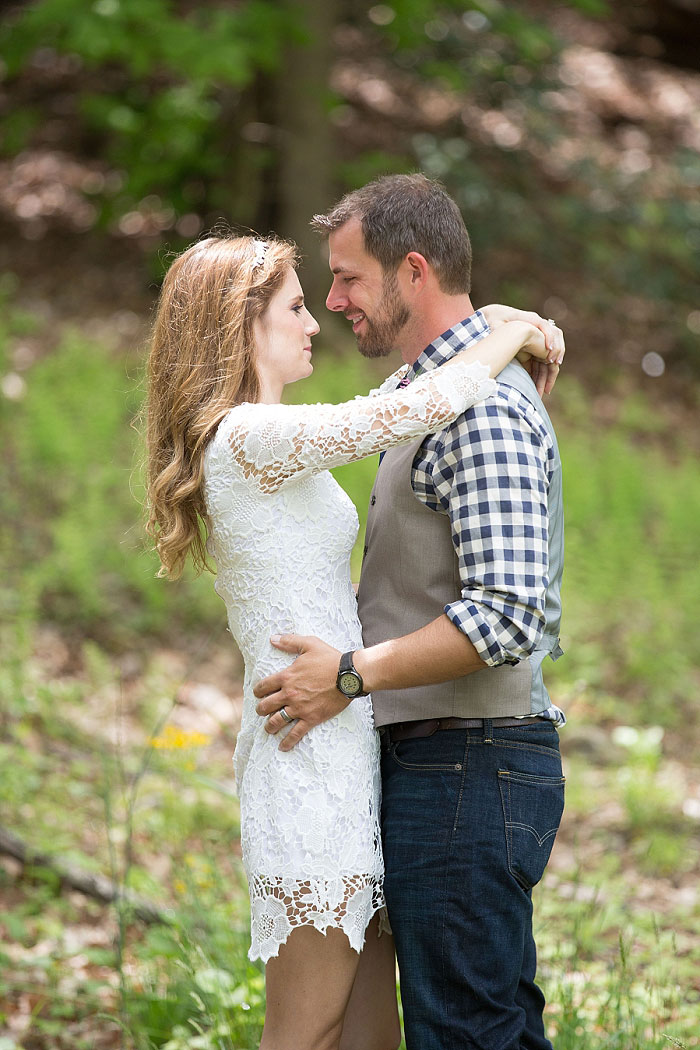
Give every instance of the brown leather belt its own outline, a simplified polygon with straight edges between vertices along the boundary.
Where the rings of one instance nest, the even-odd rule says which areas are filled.
[[[436,732],[444,730],[483,728],[488,720],[481,718],[470,718],[449,717],[440,719],[429,719],[396,723],[382,727],[383,732],[387,735],[391,742],[431,736]],[[499,717],[489,720],[492,728],[513,727],[520,727],[543,721],[538,717]]]

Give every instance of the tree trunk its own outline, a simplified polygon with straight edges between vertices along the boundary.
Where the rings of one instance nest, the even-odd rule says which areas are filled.
[[[286,51],[284,62],[277,79],[277,116],[279,131],[279,172],[277,229],[280,234],[293,240],[299,245],[303,258],[301,276],[310,310],[317,313],[321,310],[329,282],[325,253],[319,238],[308,226],[313,213],[325,210],[332,202],[332,131],[328,114],[330,94],[329,81],[332,52],[332,34],[336,20],[337,0],[293,0],[293,9],[306,40],[291,42]]]

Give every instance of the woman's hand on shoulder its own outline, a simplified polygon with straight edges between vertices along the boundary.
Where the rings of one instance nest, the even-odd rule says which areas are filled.
[[[548,394],[554,386],[565,354],[565,344],[563,332],[553,320],[543,318],[535,312],[519,310],[502,304],[491,304],[480,309],[492,331],[506,323],[518,322],[527,324],[534,329],[517,358],[530,374],[540,395]]]
[[[552,319],[545,319],[535,312],[521,310],[501,304],[490,304],[480,309],[491,329],[495,329],[506,323],[516,321],[528,323],[542,332],[547,349],[554,358],[557,364],[561,365],[565,351],[564,339],[562,331]]]

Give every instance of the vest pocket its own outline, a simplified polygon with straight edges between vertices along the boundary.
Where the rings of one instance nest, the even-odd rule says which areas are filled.
[[[505,830],[509,870],[518,883],[527,891],[540,881],[550,856],[563,811],[565,777],[549,777],[502,770],[498,770],[498,777],[505,822]]]

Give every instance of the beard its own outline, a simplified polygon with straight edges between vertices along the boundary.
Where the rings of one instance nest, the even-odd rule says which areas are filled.
[[[401,298],[395,274],[384,276],[381,300],[378,305],[373,320],[365,314],[364,332],[356,334],[357,347],[360,353],[368,359],[380,358],[389,355],[396,347],[398,335],[410,319],[410,310]]]

